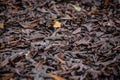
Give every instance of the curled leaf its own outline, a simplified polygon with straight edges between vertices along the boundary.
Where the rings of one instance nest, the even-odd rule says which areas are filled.
[[[81,7],[79,6],[78,6],[71,4],[72,7],[77,11],[81,11]]]
[[[81,28],[77,28],[75,31],[74,30],[72,34],[76,34],[80,32],[81,32]]]
[[[65,61],[58,57],[57,56],[58,61],[62,63],[63,64],[65,64]]]
[[[1,80],[8,80],[12,79],[15,75],[14,73],[10,73],[12,74],[8,74],[7,76],[1,78]]]
[[[98,14],[98,10],[95,8],[93,8],[90,12],[90,14],[94,15],[97,14]]]
[[[24,55],[27,57],[32,57],[32,52],[28,51],[29,52]]]
[[[3,29],[4,28],[4,24],[2,23],[0,23],[0,29]]]
[[[2,43],[0,43],[0,49],[6,48],[4,47],[6,46]]]
[[[55,21],[53,27],[56,28],[60,28],[61,27],[61,23],[59,21]]]
[[[66,80],[66,79],[54,74],[50,73],[49,75],[55,79],[56,80]]]
[[[38,24],[40,20],[41,19],[35,19],[37,20],[33,20],[32,22],[25,23],[27,24],[22,24],[20,23],[21,26],[25,28],[33,28],[38,25]]]
[[[71,20],[72,19],[69,15],[66,15],[60,19],[67,20]]]

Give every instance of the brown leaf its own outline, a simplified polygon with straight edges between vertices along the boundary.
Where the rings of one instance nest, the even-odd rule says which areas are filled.
[[[25,23],[27,24],[22,24],[20,23],[21,26],[25,28],[33,28],[38,25],[38,24],[40,20],[41,19],[37,19],[31,22]]]
[[[9,80],[15,76],[15,75],[16,74],[12,73],[4,77],[3,76],[1,80]]]
[[[49,75],[55,79],[56,80],[66,80],[66,79],[57,75],[50,73]]]
[[[76,69],[80,66],[77,64],[76,64],[70,67],[72,68],[69,69],[73,70],[71,69]]]
[[[69,15],[66,15],[60,19],[67,20],[71,20],[72,19]]]
[[[92,15],[98,14],[98,10],[96,9],[92,9],[90,12],[90,14],[94,14]]]
[[[44,61],[42,60],[41,60],[34,66],[37,68],[41,67],[43,65]]]
[[[8,59],[4,60],[4,61],[0,63],[0,69],[4,67],[9,63],[9,59]]]
[[[4,28],[4,24],[2,23],[0,23],[0,29],[3,29]]]
[[[118,47],[113,48],[113,50],[120,50],[120,46],[116,46]]]
[[[20,53],[16,54],[6,59],[2,62],[0,64],[0,69],[4,67],[11,62],[15,63],[20,61],[20,60],[24,59],[24,54],[23,53]]]
[[[0,43],[0,49],[6,48],[4,47],[6,46],[2,43]]]
[[[74,30],[72,34],[76,34],[80,32],[81,32],[81,28],[77,28],[75,31]]]
[[[74,43],[78,45],[83,44],[89,44],[90,42],[90,40],[79,40],[81,41],[77,41]]]
[[[109,3],[109,0],[104,0],[106,5],[107,4]]]
[[[56,58],[63,64],[65,64],[65,61],[58,57]]]

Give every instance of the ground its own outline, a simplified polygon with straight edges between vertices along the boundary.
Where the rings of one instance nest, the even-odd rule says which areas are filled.
[[[120,13],[120,0],[0,0],[0,80],[119,80],[120,68],[120,19],[119,21],[120,16],[119,11]]]

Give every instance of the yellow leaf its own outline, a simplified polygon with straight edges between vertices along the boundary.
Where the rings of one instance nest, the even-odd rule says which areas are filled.
[[[66,80],[66,79],[54,74],[50,73],[49,75],[55,79],[56,80]]]
[[[61,27],[61,23],[59,21],[55,21],[53,27],[56,28],[60,28]]]
[[[4,28],[4,24],[2,23],[0,23],[0,29],[3,29]]]
[[[81,7],[79,6],[78,6],[71,4],[72,7],[77,11],[81,11]]]

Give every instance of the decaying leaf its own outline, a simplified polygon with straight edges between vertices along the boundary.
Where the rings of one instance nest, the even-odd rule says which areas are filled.
[[[29,52],[24,55],[27,57],[32,57],[32,52],[28,51]]]
[[[55,79],[56,80],[66,80],[66,79],[57,75],[50,73],[49,75]]]
[[[80,32],[81,32],[81,28],[77,28],[75,31],[74,30],[72,34],[76,34]]]
[[[53,27],[56,28],[60,28],[61,27],[61,23],[60,22],[55,20],[54,23]]]
[[[10,57],[5,59],[4,61],[0,63],[0,69],[4,67],[8,64],[10,63],[10,61],[15,63],[20,61],[25,58],[24,57],[24,56],[23,52],[16,54]]]
[[[34,66],[37,68],[41,67],[43,65],[44,61],[42,60],[41,60]]]
[[[3,29],[4,28],[4,24],[2,23],[0,23],[0,29]]]
[[[81,11],[81,7],[79,6],[78,6],[71,4],[72,7],[77,11]]]
[[[58,57],[56,58],[63,64],[65,64],[65,61]]]
[[[0,49],[6,48],[4,47],[6,46],[2,43],[0,43]]]
[[[69,15],[66,15],[60,19],[67,20],[71,20],[72,19]]]
[[[90,40],[79,40],[81,41],[76,41],[75,43],[76,45],[85,44],[89,44],[90,42]]]
[[[106,5],[107,4],[108,4],[110,0],[104,0]]]
[[[31,22],[25,23],[27,24],[22,24],[20,23],[21,26],[25,28],[33,28],[38,25],[38,24],[40,20],[41,19],[37,19]]]
[[[6,76],[1,78],[1,80],[9,80],[15,76],[15,75],[16,74],[12,73]]]
[[[95,8],[96,9],[93,8],[90,12],[90,14],[94,14],[92,15],[98,14],[98,10]]]
[[[9,63],[9,59],[8,59],[4,60],[4,61],[0,63],[0,69],[4,67]]]

